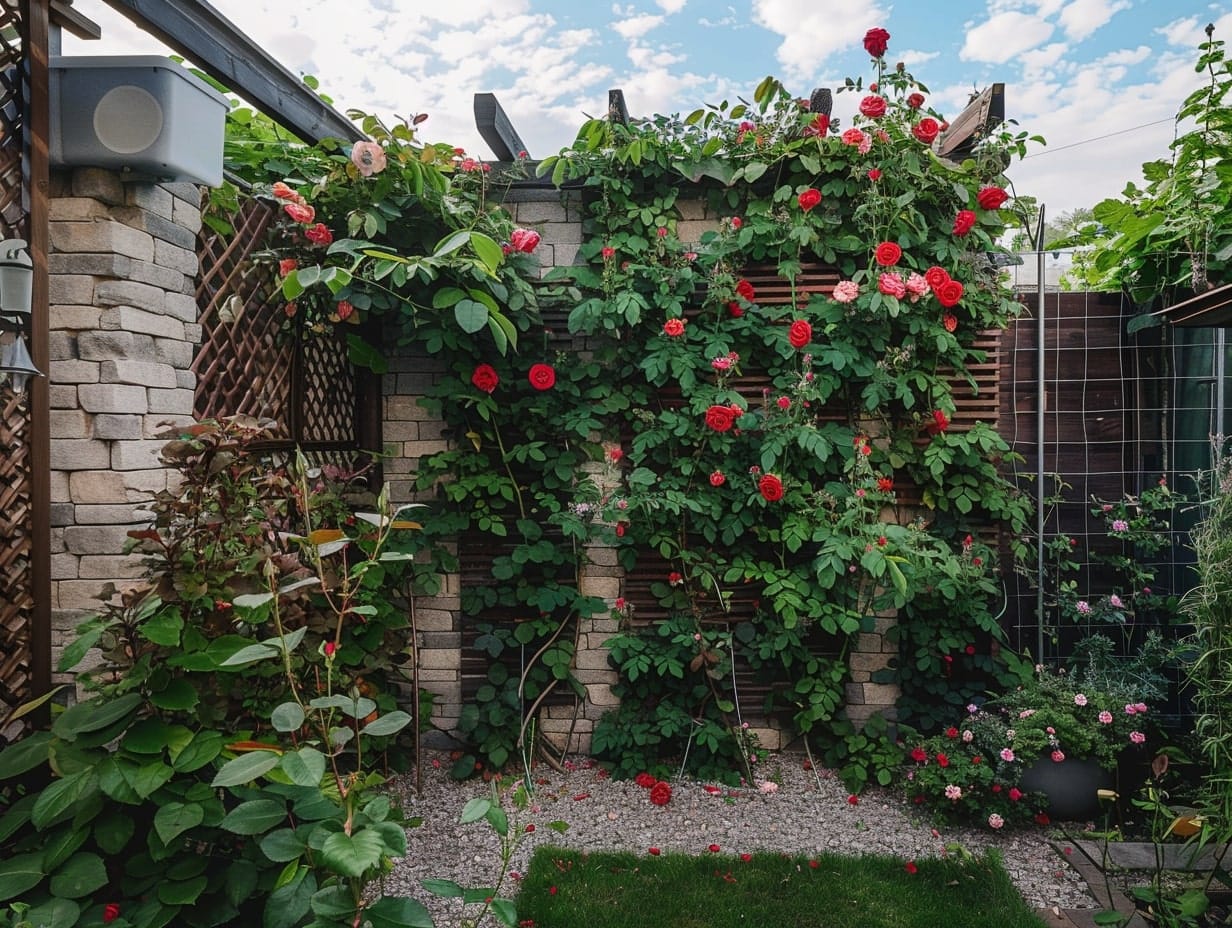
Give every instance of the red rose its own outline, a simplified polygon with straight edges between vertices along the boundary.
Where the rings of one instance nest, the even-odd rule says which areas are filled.
[[[988,210],[994,210],[998,209],[1009,199],[1009,195],[1004,189],[994,186],[989,186],[981,189],[977,195],[977,200],[981,208]]]
[[[769,502],[774,502],[783,498],[783,487],[781,479],[777,476],[773,474],[765,474],[758,483],[758,489],[763,498]]]
[[[830,118],[828,114],[817,114],[804,131],[805,136],[812,136],[820,138],[826,136],[828,132],[830,124]]]
[[[848,794],[847,801],[849,805],[859,805],[859,799],[856,794]]]
[[[917,139],[926,144],[931,144],[936,138],[940,130],[939,123],[934,119],[930,117],[924,117],[917,124],[912,127],[912,133]]]
[[[914,875],[918,872],[918,868],[917,864],[913,861],[907,861],[904,866],[905,871],[909,874]]]
[[[710,484],[715,487],[719,487],[725,484],[726,480],[725,475],[720,471],[716,470],[710,474],[709,479]]]
[[[674,318],[666,321],[663,327],[664,333],[670,337],[678,337],[684,334],[685,328],[685,321],[679,318]]]
[[[533,252],[540,242],[541,238],[538,232],[522,228],[518,228],[513,231],[510,238],[511,245],[516,250],[525,253],[529,253]]]
[[[931,289],[935,292],[937,288],[950,279],[948,272],[944,269],[938,266],[932,266],[926,271],[924,276]]]
[[[881,58],[885,53],[890,35],[884,28],[878,27],[868,30],[863,40],[864,46],[869,55],[875,58]]]
[[[658,856],[662,853],[658,847],[651,846],[653,847],[648,848],[648,853],[652,856]]]
[[[272,192],[275,197],[279,199],[284,199],[294,201],[298,198],[298,194],[284,182],[279,181],[272,184]]]
[[[976,215],[973,211],[967,210],[960,210],[956,215],[953,227],[953,234],[960,237],[967,235],[976,223],[977,219]]]
[[[810,187],[798,195],[798,203],[803,212],[808,212],[819,204],[822,198],[820,191]]]
[[[928,759],[927,752],[922,747],[918,746],[911,751],[911,759],[917,763],[926,763]]]
[[[744,310],[737,302],[732,301],[728,303],[729,315],[734,318],[738,318],[744,316]]]
[[[933,411],[932,416],[932,421],[927,423],[925,427],[926,433],[933,436],[945,432],[950,425],[950,421],[944,412],[938,409]]]
[[[338,321],[346,321],[355,313],[355,307],[348,300],[342,300],[337,303],[335,314],[337,317]]]
[[[954,333],[958,326],[958,321],[957,317],[950,313],[945,313],[942,318],[943,327],[950,333]]]
[[[906,102],[908,106],[913,109],[919,109],[925,103],[925,98],[921,93],[915,92],[907,97]]]
[[[892,492],[893,488],[893,478],[881,477],[877,479],[876,485],[879,491],[884,492]]]
[[[877,247],[875,251],[875,259],[878,264],[884,266],[891,266],[896,265],[902,256],[902,249],[897,243],[891,242],[882,242]]]
[[[109,923],[114,921],[120,916],[120,906],[116,903],[107,903],[104,908],[103,917],[103,923]]]
[[[731,226],[733,230],[737,230],[741,228],[743,223],[741,217],[731,217],[730,222]]]
[[[601,255],[604,260],[608,260],[615,256],[615,249],[610,246],[603,246],[601,249]]]
[[[805,320],[796,320],[792,322],[789,331],[789,342],[794,348],[799,349],[807,345],[812,339],[813,334],[811,324]]]
[[[943,753],[938,753],[936,756],[936,761],[939,767],[945,768],[949,766],[949,761],[947,755]]]
[[[293,202],[289,202],[283,205],[284,210],[289,217],[296,222],[305,224],[312,223],[315,217],[315,210],[311,205],[301,204]]]
[[[746,279],[741,279],[736,286],[736,293],[749,302],[755,302],[755,291],[751,283]]]
[[[633,779],[636,785],[645,789],[650,789],[658,782],[656,778],[647,772],[641,772]]]
[[[945,734],[947,738],[953,739],[959,737],[959,731],[955,726],[951,726],[947,728]]]
[[[304,234],[307,239],[315,244],[322,245],[327,245],[333,242],[333,236],[330,230],[322,223],[319,222],[314,225],[306,229]]]
[[[935,289],[935,294],[939,303],[944,307],[949,308],[957,305],[963,295],[964,289],[962,284],[958,281],[951,279],[945,282]]]
[[[471,383],[477,388],[489,394],[493,393],[496,387],[499,383],[499,377],[493,366],[486,364],[481,364],[476,367],[471,377]]]
[[[730,430],[735,420],[741,414],[741,410],[726,405],[711,405],[707,410],[705,416],[706,425],[717,432],[725,432]]]
[[[886,111],[886,103],[885,99],[877,95],[870,95],[863,98],[859,106],[859,110],[864,116],[872,118],[878,118],[884,115]]]
[[[292,258],[288,258],[280,260],[279,265],[279,272],[281,276],[286,276],[296,269],[298,265],[296,260]]]
[[[650,790],[649,797],[652,804],[659,806],[667,805],[671,801],[672,790],[669,784],[663,781],[659,781]]]
[[[556,380],[556,375],[554,370],[550,365],[539,363],[532,366],[528,373],[528,379],[532,386],[537,390],[544,391],[553,387]]]
[[[717,853],[721,850],[720,845],[716,844],[710,844],[707,849],[712,853]]]

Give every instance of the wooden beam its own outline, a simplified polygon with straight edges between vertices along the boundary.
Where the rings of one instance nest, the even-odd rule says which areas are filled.
[[[528,158],[527,149],[493,93],[475,93],[474,98],[474,111],[476,127],[498,161],[511,162]]]
[[[98,24],[88,18],[72,7],[72,0],[51,0],[50,8],[51,24],[62,28],[81,40],[97,40],[101,38],[101,29]]]
[[[28,159],[29,212],[27,226],[28,245],[33,266],[30,351],[33,364],[45,374],[49,374],[49,280],[48,269],[50,176],[49,153],[50,103],[49,74],[50,22],[48,0],[26,0],[24,5],[28,104],[24,133]],[[30,395],[31,538],[31,580],[33,603],[33,627],[31,633],[31,699],[43,695],[51,686],[51,610],[50,533],[51,492],[49,376],[31,378]]]
[[[316,142],[328,136],[354,142],[365,137],[353,123],[326,103],[312,90],[204,0],[104,0],[107,4],[171,48],[197,64],[205,72],[306,142]]]
[[[972,99],[968,105],[951,123],[949,127],[941,136],[937,144],[937,152],[939,156],[958,161],[970,153],[992,128],[1005,120],[1004,83],[994,83]]]
[[[627,125],[629,121],[629,113],[622,89],[610,89],[608,97],[608,118],[611,123],[623,125]]]
[[[831,116],[833,98],[830,88],[815,88],[810,97],[809,112]]]

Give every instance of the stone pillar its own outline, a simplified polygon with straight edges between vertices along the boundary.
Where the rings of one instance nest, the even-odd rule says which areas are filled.
[[[897,645],[892,642],[888,633],[895,623],[895,615],[872,617],[870,629],[859,632],[850,654],[850,681],[846,687],[847,715],[859,727],[874,715],[880,714],[890,720],[896,719],[896,705],[901,692],[897,683],[876,682],[875,677],[881,676],[880,671],[889,671],[892,662],[898,655]]]
[[[50,213],[50,433],[51,437],[53,666],[75,623],[98,606],[97,595],[108,580],[123,588],[141,574],[139,559],[123,553],[128,531],[150,518],[139,507],[167,486],[167,474],[157,455],[164,442],[154,437],[168,424],[189,421],[193,412],[195,377],[190,368],[200,335],[195,298],[196,236],[201,224],[199,189],[189,184],[122,183],[119,175],[96,168],[53,174]]]

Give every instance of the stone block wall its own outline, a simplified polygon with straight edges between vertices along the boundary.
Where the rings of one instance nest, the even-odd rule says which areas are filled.
[[[449,447],[442,427],[416,402],[442,374],[444,365],[428,357],[394,358],[383,385],[385,473],[394,501],[413,501],[413,480],[420,458]],[[436,693],[433,724],[446,731],[455,729],[462,710],[460,583],[458,576],[448,576],[440,595],[416,601],[421,686]],[[582,621],[574,673],[588,693],[584,706],[561,705],[545,708],[541,732],[561,750],[586,753],[597,719],[618,703],[611,689],[618,679],[608,662],[607,639],[618,631],[616,620],[605,614]],[[541,242],[535,253],[543,271],[575,264],[583,236],[583,207],[579,193],[514,188],[504,202],[517,225],[540,232]],[[877,712],[891,714],[898,695],[896,687],[871,681],[874,673],[887,667],[896,650],[885,635],[894,620],[878,617],[873,631],[859,636],[851,657],[852,676],[846,691],[850,715],[859,725]],[[613,602],[621,595],[621,573],[613,548],[591,546],[582,573],[582,592]],[[676,235],[686,243],[698,243],[705,232],[719,228],[721,216],[711,213],[700,199],[679,201]],[[753,732],[762,748],[782,748],[785,733],[773,722],[753,720]]]
[[[53,667],[72,627],[100,604],[96,598],[108,580],[123,588],[141,573],[138,559],[123,554],[128,531],[149,519],[139,506],[167,487],[168,476],[157,455],[164,442],[155,438],[166,423],[183,423],[193,416],[195,377],[190,368],[200,335],[195,298],[200,197],[197,186],[123,182],[117,174],[97,169],[78,169],[53,174],[50,209],[49,306],[51,439]]]

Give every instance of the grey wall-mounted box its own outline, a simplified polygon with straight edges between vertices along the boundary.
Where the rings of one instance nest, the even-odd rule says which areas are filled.
[[[221,184],[225,117],[230,105],[225,97],[176,62],[156,56],[53,57],[50,62],[51,123],[50,158],[53,165],[102,167],[123,172],[135,180],[183,181],[215,186]]]

